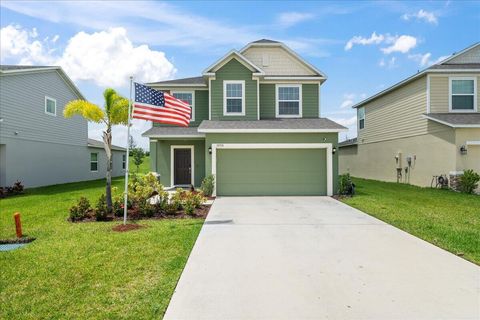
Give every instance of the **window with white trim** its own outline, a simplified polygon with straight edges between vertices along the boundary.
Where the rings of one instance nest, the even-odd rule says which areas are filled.
[[[56,116],[56,100],[52,98],[45,96],[45,113],[47,114]]]
[[[91,153],[90,156],[90,170],[93,172],[97,172],[98,170],[98,153]]]
[[[358,121],[358,127],[360,130],[365,128],[365,108],[363,107],[357,109],[358,115],[357,113]]]
[[[125,171],[126,167],[126,154],[122,154],[122,169],[124,169]]]
[[[476,111],[476,81],[475,77],[456,77],[454,78],[450,78],[450,111]]]
[[[194,98],[194,92],[187,92],[181,91],[183,92],[178,91],[176,92],[172,92],[172,95],[176,98],[181,100],[189,104],[190,108],[192,109],[190,122],[191,121],[195,121],[195,117]]]
[[[245,90],[244,92],[245,82],[243,81],[224,81],[224,115],[245,115]]]
[[[276,117],[301,117],[301,108],[302,110],[301,102],[301,85],[276,85],[276,96],[277,100],[276,107]]]

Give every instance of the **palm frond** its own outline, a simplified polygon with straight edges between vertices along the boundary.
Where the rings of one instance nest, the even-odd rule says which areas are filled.
[[[99,123],[105,120],[105,114],[103,110],[98,106],[94,104],[84,100],[71,100],[65,107],[63,113],[65,118],[69,118],[75,115],[79,115],[91,122]]]

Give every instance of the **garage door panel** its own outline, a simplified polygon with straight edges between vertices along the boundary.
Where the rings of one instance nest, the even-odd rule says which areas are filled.
[[[217,195],[326,195],[326,154],[325,149],[218,149],[217,154]]]

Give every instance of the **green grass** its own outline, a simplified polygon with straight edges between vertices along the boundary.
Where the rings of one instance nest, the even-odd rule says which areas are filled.
[[[451,252],[455,254],[463,254],[464,258],[480,265],[480,196],[456,193],[452,191],[418,187],[409,185],[354,178],[357,193],[355,197],[342,199],[345,203],[388,223]]]
[[[139,166],[138,171],[138,173],[143,174],[150,172],[150,157],[146,156],[143,160],[143,163]],[[130,156],[129,167],[129,172],[133,173],[137,173],[137,168],[135,164],[134,163],[133,158],[134,157]]]
[[[144,319],[161,318],[164,312],[202,225],[203,221],[198,219],[141,221],[147,228],[118,234],[110,229],[120,222],[67,223],[68,209],[82,194],[94,202],[104,190],[104,181],[75,183],[27,190],[27,194],[0,200],[0,238],[9,238],[15,235],[12,214],[17,211],[21,211],[24,233],[37,238],[34,242],[21,249],[0,253],[0,319]],[[122,191],[123,179],[114,179],[114,184]]]

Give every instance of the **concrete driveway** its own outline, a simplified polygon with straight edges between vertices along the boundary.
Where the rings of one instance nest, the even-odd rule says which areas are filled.
[[[410,319],[480,319],[480,267],[464,260],[348,206],[327,197],[229,197],[216,200],[190,256],[165,315],[165,319]]]

